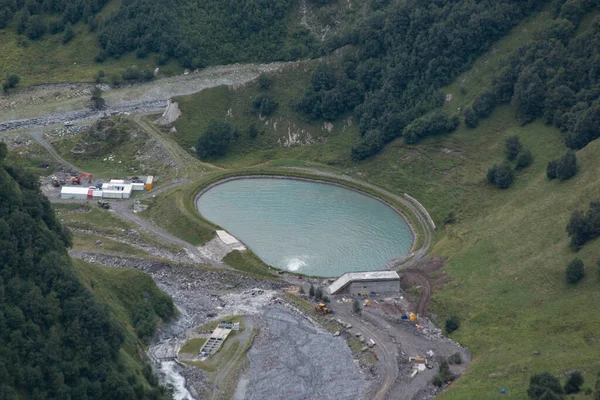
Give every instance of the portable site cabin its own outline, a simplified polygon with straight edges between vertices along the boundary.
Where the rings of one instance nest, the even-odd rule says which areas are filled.
[[[88,194],[89,190],[87,187],[67,186],[62,186],[60,195],[61,199],[79,199],[83,200],[88,198]]]
[[[112,184],[120,184],[118,185],[127,184],[131,184],[133,192],[134,191],[144,191],[146,186],[145,181],[145,180],[142,182],[138,181],[138,182],[126,180],[115,179],[111,179],[109,183]]]
[[[112,199],[127,199],[131,197],[132,189],[132,184],[128,183],[115,183],[114,184],[112,180],[109,184],[106,183],[102,185],[102,194],[103,198]]]
[[[153,186],[154,178],[154,176],[147,176],[146,181],[145,190],[148,191],[152,190]]]
[[[62,186],[60,195],[61,199],[76,199],[81,200],[97,198],[101,198],[103,192],[94,187],[65,186]]]

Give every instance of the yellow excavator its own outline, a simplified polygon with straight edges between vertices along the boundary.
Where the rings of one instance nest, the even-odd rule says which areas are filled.
[[[60,182],[56,176],[57,175],[52,175],[51,178],[51,182],[54,187],[58,187],[60,186]]]
[[[411,312],[410,313],[403,315],[402,315],[401,319],[404,320],[408,320],[411,322],[415,322],[417,318],[416,314],[415,314]]]
[[[321,302],[316,306],[315,307],[315,311],[316,311],[321,314],[324,315],[333,313],[333,311],[329,309],[326,305],[326,304]]]

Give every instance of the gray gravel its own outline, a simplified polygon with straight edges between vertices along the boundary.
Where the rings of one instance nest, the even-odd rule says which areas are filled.
[[[69,252],[72,257],[107,266],[139,269],[149,274],[160,288],[172,297],[181,314],[178,320],[161,328],[157,340],[177,337],[183,334],[188,330],[203,324],[216,315],[217,307],[226,306],[225,296],[234,293],[242,293],[248,289],[259,288],[269,290],[279,290],[286,285],[253,278],[239,273],[206,268],[190,263],[163,262],[159,260],[153,260],[130,257],[117,256],[99,253],[81,252]]]
[[[241,381],[246,385],[244,389],[247,400],[309,399],[334,400],[362,398],[367,388],[367,380],[353,361],[351,352],[344,340],[334,336],[280,305],[269,305],[258,319],[257,325],[261,329],[248,353],[250,364],[246,377]]]

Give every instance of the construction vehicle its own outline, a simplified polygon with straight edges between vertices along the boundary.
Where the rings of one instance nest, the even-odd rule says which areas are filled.
[[[98,206],[104,209],[110,209],[110,204],[108,202],[100,200],[98,200]]]
[[[401,319],[406,321],[407,320],[411,322],[415,322],[417,318],[416,314],[412,313],[406,314],[401,316]]]
[[[364,301],[364,306],[367,307],[371,306],[371,303],[369,299],[368,299]]]
[[[330,314],[331,314],[334,312],[328,308],[325,303],[320,303],[316,306],[315,307],[315,311],[323,315]]]
[[[83,173],[76,177],[71,177],[69,180],[71,183],[75,185],[75,184],[80,185],[82,179],[87,177],[88,179],[88,184],[91,184],[92,178],[92,174],[84,173]]]
[[[56,175],[52,175],[51,178],[51,184],[55,187],[59,187],[61,184]]]

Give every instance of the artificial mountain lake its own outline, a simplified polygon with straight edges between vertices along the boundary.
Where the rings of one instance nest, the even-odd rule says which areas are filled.
[[[325,277],[336,277],[346,272],[384,269],[386,264],[392,259],[406,255],[412,246],[413,235],[406,221],[391,207],[372,197],[341,186],[302,180],[278,178],[242,178],[224,182],[209,189],[197,199],[197,209],[204,218],[218,225],[239,239],[267,264],[286,270],[304,274]]]

